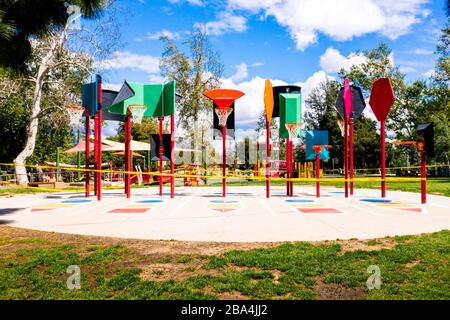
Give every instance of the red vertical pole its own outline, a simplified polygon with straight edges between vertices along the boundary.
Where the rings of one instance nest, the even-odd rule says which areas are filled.
[[[98,117],[96,114],[94,117],[94,156],[93,158],[94,162],[93,166],[94,170],[94,194],[96,197],[97,193],[97,173],[98,153]]]
[[[291,142],[291,152],[290,169],[291,174],[290,172],[291,179],[293,179],[294,165],[294,156],[293,143],[293,139]],[[290,196],[293,196],[293,189],[294,181],[290,181]]]
[[[223,159],[222,178],[222,196],[225,197],[226,197],[226,131],[227,129],[225,124],[223,127],[222,125],[222,139],[223,155]]]
[[[348,123],[346,119],[344,121],[345,132],[344,139],[344,171],[345,185],[344,183],[345,191],[345,197],[348,198]]]
[[[290,148],[289,150],[290,141],[289,136],[286,140],[286,180],[286,196],[288,196],[290,195],[289,184],[289,167],[290,169],[289,162],[289,158],[290,160],[289,153]]]
[[[127,198],[130,198],[131,194],[131,184],[130,180],[131,162],[131,152],[130,148],[131,140],[131,116],[127,114],[127,120],[126,124],[127,128],[126,132],[127,134],[125,149],[126,149],[125,154],[126,152],[126,172],[127,172],[125,176],[126,178],[126,194]]]
[[[163,151],[164,153],[163,144],[163,117],[159,117],[159,142],[160,140],[159,147],[159,174],[160,172],[159,181],[159,195],[162,196],[163,194],[163,179],[162,175],[163,161]]]
[[[175,185],[174,168],[174,160],[175,162],[174,154],[174,150],[175,138],[174,134],[175,126],[175,121],[174,114],[172,114],[171,117],[171,163],[171,198],[174,198]]]
[[[353,185],[354,171],[354,137],[353,135],[354,123],[352,115],[349,120],[349,153],[350,161],[349,165],[350,173],[350,195],[353,195],[353,189],[354,183]]]
[[[98,96],[97,94],[98,102],[98,155],[98,169],[99,171],[97,177],[98,180],[97,185],[98,190],[97,191],[97,200],[100,201],[101,199],[101,172],[100,172],[102,168],[101,163],[102,165],[102,150],[101,146],[102,132],[102,81],[100,76],[97,76],[98,82]]]
[[[90,195],[90,173],[89,171],[90,169],[89,165],[90,161],[90,118],[88,113],[86,110],[86,114],[85,141],[85,170],[86,168],[85,175],[85,197],[89,197]]]
[[[421,202],[422,204],[426,204],[426,187],[427,189],[426,180],[427,173],[426,164],[426,154],[424,150],[423,151],[423,146],[421,143],[419,146],[420,157],[421,159]]]
[[[271,176],[270,167],[271,146],[270,143],[270,122],[265,123],[267,127],[266,138],[266,198],[270,198],[270,174]]]
[[[381,121],[381,127],[380,131],[381,141],[381,197],[384,198],[386,197],[386,162],[385,141],[385,121]]]
[[[124,130],[124,170],[126,173],[127,169],[128,149],[127,147],[128,143],[127,144],[128,136],[128,116],[126,116],[126,119],[124,123],[123,122]],[[124,194],[127,194],[127,183],[126,174],[125,172],[123,177],[124,181]]]
[[[316,151],[316,187],[316,197],[319,198],[320,198],[320,151],[318,152]]]

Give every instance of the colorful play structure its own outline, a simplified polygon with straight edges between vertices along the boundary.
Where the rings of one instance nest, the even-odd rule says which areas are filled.
[[[82,85],[82,106],[72,106],[66,107],[72,125],[80,124],[81,117],[85,116],[85,196],[90,197],[90,172],[94,171],[94,193],[101,201],[102,143],[101,124],[103,120],[118,121],[124,125],[124,139],[125,175],[124,192],[127,198],[131,198],[131,186],[130,175],[134,173],[130,161],[131,123],[141,123],[143,117],[157,118],[159,122],[159,134],[151,135],[152,160],[159,162],[159,172],[157,176],[159,184],[159,194],[163,196],[163,182],[170,182],[170,198],[175,196],[174,142],[176,104],[179,98],[176,93],[176,82],[172,81],[164,84],[142,84],[125,81],[119,91],[103,90],[101,77],[97,75],[95,81]],[[329,139],[327,130],[302,130],[302,96],[301,87],[292,85],[278,86],[272,87],[271,80],[266,80],[263,97],[266,125],[266,157],[262,165],[262,171],[265,167],[266,198],[270,198],[271,181],[274,177],[272,170],[281,166],[281,161],[271,160],[272,147],[270,126],[273,118],[279,118],[279,138],[286,141],[286,160],[282,163],[285,167],[286,196],[290,197],[294,196],[294,140],[304,135],[305,144],[301,148],[305,150],[306,161],[310,161],[311,165],[298,166],[298,177],[309,178],[313,162],[315,166],[316,197],[320,197],[321,161],[329,160]],[[362,91],[359,87],[350,84],[349,79],[345,78],[336,102],[336,109],[341,118],[337,124],[340,128],[344,139],[344,189],[346,198],[354,194],[354,173],[353,126],[366,107]],[[214,127],[220,127],[222,142],[222,197],[226,197],[227,174],[226,153],[226,145],[227,129],[234,128],[234,116],[235,102],[245,94],[241,91],[229,89],[216,89],[203,92],[204,96],[212,101],[214,112]],[[374,82],[371,92],[369,105],[380,124],[381,152],[380,158],[381,170],[381,197],[386,198],[386,171],[385,126],[389,111],[395,100],[394,92],[389,78],[381,78]],[[426,156],[434,153],[433,126],[430,122],[417,127],[418,141],[394,142],[394,144],[408,145],[418,148],[421,160],[421,201],[426,204]],[[185,167],[184,186],[198,186],[201,171],[199,165]],[[93,134],[94,138],[94,170],[90,170],[90,119],[94,120]],[[170,116],[170,134],[163,134],[163,121],[165,116]],[[170,161],[170,173],[163,173],[163,161]],[[254,175],[260,175],[258,158],[258,165]]]

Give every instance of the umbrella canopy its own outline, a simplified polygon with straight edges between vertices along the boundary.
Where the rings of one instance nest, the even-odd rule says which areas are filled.
[[[132,156],[134,157],[138,157],[145,158],[144,156],[136,152],[132,152]],[[113,155],[125,156],[125,152],[124,151],[120,151],[118,152],[114,152]]]

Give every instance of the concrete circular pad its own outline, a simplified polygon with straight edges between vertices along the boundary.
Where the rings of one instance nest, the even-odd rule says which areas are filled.
[[[355,189],[355,196],[345,199],[341,189],[324,187],[322,193],[324,197],[316,200],[313,187],[294,187],[294,198],[282,197],[285,187],[272,187],[273,198],[266,199],[264,187],[229,187],[227,199],[220,198],[221,187],[211,187],[183,188],[183,194],[171,199],[166,195],[159,197],[157,188],[133,189],[131,200],[116,191],[104,191],[102,202],[97,202],[95,198],[85,199],[81,193],[66,193],[34,195],[23,195],[10,198],[0,198],[0,223],[17,227],[76,234],[145,239],[165,239],[203,241],[248,242],[295,241],[313,241],[357,238],[364,239],[389,236],[432,232],[450,228],[450,198],[428,195],[428,205],[420,205],[420,194],[388,191],[389,202],[379,201],[379,190]]]

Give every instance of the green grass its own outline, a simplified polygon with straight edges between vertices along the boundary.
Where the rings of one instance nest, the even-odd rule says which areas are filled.
[[[352,296],[361,299],[450,299],[450,269],[448,265],[450,254],[450,231],[446,230],[432,234],[387,238],[382,241],[368,240],[364,248],[342,252],[341,242],[327,242],[316,244],[304,242],[293,242],[281,244],[275,247],[246,250],[232,250],[217,256],[202,256],[194,254],[162,257],[157,261],[168,263],[187,275],[183,278],[169,277],[162,268],[151,269],[150,276],[163,278],[159,280],[142,278],[143,268],[150,266],[156,260],[122,245],[107,246],[99,244],[91,245],[82,241],[63,245],[35,236],[25,239],[15,239],[2,236],[0,244],[0,299],[218,299],[223,294],[233,294],[254,299],[317,299],[330,286],[339,287]],[[71,265],[78,265],[81,269],[81,290],[70,290],[66,289],[67,269]],[[366,269],[373,264],[381,268],[381,290],[368,290],[366,284],[369,274]],[[384,243],[384,249],[377,249],[372,246]]]

